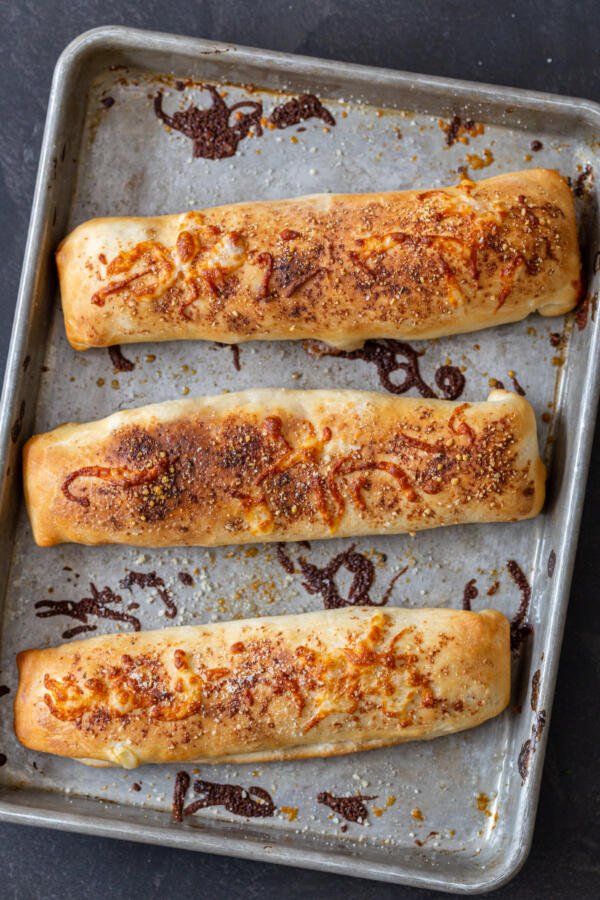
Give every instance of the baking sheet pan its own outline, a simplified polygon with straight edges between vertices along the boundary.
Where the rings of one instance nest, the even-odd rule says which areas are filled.
[[[560,169],[575,185],[590,297],[597,288],[593,262],[598,243],[594,171],[599,149],[600,111],[593,103],[291,56],[121,28],[101,28],[80,37],[62,55],[55,74],[3,398],[1,530],[3,618],[0,651],[0,681],[11,690],[0,697],[1,816],[10,820],[250,857],[453,891],[472,892],[500,885],[516,872],[530,846],[598,393],[598,330],[593,303],[565,320],[534,317],[520,324],[416,345],[422,378],[435,389],[435,369],[449,362],[464,371],[464,400],[484,399],[494,378],[512,388],[514,376],[536,409],[541,446],[549,466],[549,495],[544,515],[528,523],[460,527],[407,536],[289,545],[285,563],[275,547],[151,550],[131,548],[34,547],[22,505],[18,453],[25,437],[66,420],[87,420],[149,402],[256,386],[381,388],[376,369],[359,360],[309,357],[300,343],[243,345],[237,370],[232,350],[204,342],[123,347],[135,369],[116,372],[106,350],[72,352],[64,336],[51,254],[58,241],[79,222],[97,215],[157,214],[224,203],[332,191],[428,188],[456,182],[460,165],[478,178],[539,164]],[[27,646],[49,646],[80,621],[60,615],[39,618],[55,601],[78,601],[107,586],[119,597],[110,608],[130,611],[144,628],[317,609],[323,598],[304,588],[299,557],[321,567],[354,544],[372,570],[371,600],[378,601],[395,574],[406,568],[394,585],[391,604],[460,607],[467,582],[476,579],[473,609],[495,606],[514,619],[524,598],[509,561],[516,561],[532,590],[525,623],[532,627],[514,658],[513,693],[510,710],[477,730],[433,741],[333,759],[250,766],[202,766],[201,779],[268,790],[277,808],[273,817],[246,820],[216,806],[176,824],[170,810],[177,767],[147,767],[132,772],[88,769],[76,763],[25,751],[13,737],[10,705],[16,685],[15,652]],[[164,128],[153,112],[153,96],[162,89],[166,110],[208,105],[202,82],[218,85],[229,105],[241,100],[262,101],[266,117],[277,105],[305,91],[317,94],[337,120],[332,128],[317,119],[243,140],[231,160],[194,159],[189,138]],[[367,824],[350,823],[315,799],[320,790],[339,796],[369,795]],[[448,147],[445,129],[453,114],[485,126]],[[165,587],[120,587],[128,571],[156,572]],[[131,625],[89,617],[99,634]],[[341,597],[347,597],[352,575],[342,567],[336,578]],[[177,607],[177,618],[168,621],[161,591],[166,589]]]

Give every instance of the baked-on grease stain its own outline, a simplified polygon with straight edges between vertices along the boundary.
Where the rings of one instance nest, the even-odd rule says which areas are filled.
[[[316,798],[318,803],[325,805],[340,815],[348,821],[359,824],[364,824],[368,817],[368,810],[364,801],[377,799],[377,795],[355,795],[343,797],[338,797],[326,791],[318,794]]]
[[[526,780],[532,758],[536,750],[547,720],[546,710],[541,710],[539,714],[534,719],[531,730],[531,737],[522,744],[517,761],[518,770],[523,782]]]
[[[10,431],[12,443],[16,443],[21,433],[25,413],[26,405],[25,400],[23,400],[20,405],[17,417],[13,423]]]
[[[120,345],[113,345],[108,348],[109,355],[114,368],[119,372],[128,372],[135,369],[135,363],[123,356]]]
[[[310,356],[317,357],[330,356],[353,360],[358,359],[376,366],[381,385],[391,393],[402,394],[415,387],[422,397],[433,399],[437,396],[433,390],[421,377],[419,365],[419,357],[423,356],[425,351],[417,351],[408,343],[392,339],[380,339],[378,340],[367,340],[362,348],[350,351],[340,350],[318,341],[310,340],[304,342],[304,349]],[[465,384],[465,377],[458,367],[447,365],[437,368],[434,378],[437,385],[446,399],[455,400],[462,395]],[[405,374],[401,382],[392,381],[390,376],[398,370]]]
[[[331,113],[324,107],[319,99],[314,94],[305,94],[292,99],[274,108],[269,117],[270,122],[280,129],[284,129],[311,118],[319,118],[330,126],[335,126],[336,122]]]
[[[541,679],[541,672],[538,668],[534,673],[532,678],[530,703],[532,711],[536,712],[538,704]]]
[[[549,555],[547,565],[547,573],[549,578],[552,578],[554,574],[556,563],[556,552],[552,549]]]
[[[273,817],[276,808],[271,796],[264,788],[253,786],[246,789],[238,785],[234,785],[215,783],[198,779],[193,782],[193,793],[202,796],[185,806],[185,798],[190,785],[190,776],[184,771],[179,771],[176,777],[172,806],[175,822],[182,822],[185,816],[192,815],[201,809],[216,806],[222,806],[230,813],[245,817]]]
[[[58,616],[66,616],[84,623],[62,632],[62,639],[69,639],[79,634],[97,630],[97,624],[90,624],[88,620],[89,616],[123,622],[131,625],[134,631],[140,631],[141,624],[139,619],[125,612],[112,608],[110,604],[122,604],[122,597],[114,592],[110,587],[106,586],[100,591],[90,582],[91,597],[82,598],[78,601],[66,600],[42,600],[35,603],[34,608],[42,611],[36,612],[36,617],[43,618]]]
[[[147,587],[156,588],[157,592],[165,606],[165,616],[170,619],[174,618],[177,614],[177,608],[166,587],[164,580],[153,571],[148,573],[129,571],[124,579],[119,582],[120,588],[131,591],[133,584],[143,589]]]
[[[408,570],[407,566],[394,575],[379,601],[373,600],[369,595],[375,579],[375,566],[369,558],[355,549],[355,545],[351,545],[348,549],[336,555],[323,567],[319,567],[307,561],[304,556],[299,557],[298,562],[303,578],[303,587],[311,594],[320,594],[324,608],[329,609],[351,606],[383,606],[388,604],[396,580]],[[344,568],[353,575],[347,597],[341,597],[335,578],[341,568]],[[279,560],[289,572],[281,558],[278,553]]]
[[[247,137],[253,127],[255,135],[262,135],[261,119],[263,110],[262,103],[254,101],[241,101],[229,107],[213,85],[204,85],[200,87],[211,95],[212,104],[209,108],[201,109],[191,104],[183,111],[178,111],[171,115],[166,114],[162,107],[163,94],[159,90],[154,99],[154,111],[156,116],[172,129],[180,132],[193,141],[193,157],[217,160],[234,156],[241,141]],[[235,124],[230,125],[230,119],[236,111]],[[245,108],[250,111],[241,112]]]

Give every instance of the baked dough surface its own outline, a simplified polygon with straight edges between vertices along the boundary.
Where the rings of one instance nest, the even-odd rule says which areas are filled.
[[[24,485],[28,510],[36,543],[46,546],[68,541],[87,544],[120,543],[143,546],[217,545],[408,532],[449,524],[519,520],[537,515],[544,501],[545,468],[539,457],[534,412],[525,398],[503,390],[492,391],[487,402],[467,403],[399,397],[363,391],[259,389],[212,397],[166,402],[114,414],[96,423],[63,425],[53,431],[30,438],[24,449]]]
[[[27,650],[18,655],[19,685],[15,701],[15,731],[20,741],[33,750],[77,758],[92,765],[117,765],[132,768],[145,763],[202,762],[248,762],[335,755],[418,739],[427,739],[474,727],[505,709],[510,693],[509,623],[501,613],[490,610],[478,613],[446,609],[352,608],[98,637],[44,650]]]
[[[459,333],[519,320],[536,310],[545,315],[560,315],[574,307],[580,292],[580,264],[573,197],[564,179],[554,170],[532,169],[442,189],[369,194],[319,195],[279,201],[260,201],[150,218],[117,217],[91,220],[77,227],[58,247],[57,260],[67,336],[75,349],[143,341],[205,339],[231,343],[262,339],[318,339],[345,349],[360,347],[367,338],[421,339]]]

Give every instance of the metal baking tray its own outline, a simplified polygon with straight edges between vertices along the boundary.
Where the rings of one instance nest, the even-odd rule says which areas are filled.
[[[536,410],[542,449],[549,464],[548,500],[542,517],[526,523],[459,527],[409,536],[314,543],[310,548],[288,547],[295,572],[285,571],[275,547],[143,551],[125,547],[34,547],[21,500],[19,451],[25,437],[66,420],[90,420],[122,408],[170,398],[256,386],[381,388],[375,368],[359,360],[309,357],[300,343],[244,345],[237,371],[231,351],[204,342],[122,348],[136,368],[116,373],[105,349],[76,354],[66,345],[51,252],[71,227],[90,216],[159,214],[220,203],[330,191],[426,188],[456,182],[461,164],[480,177],[537,164],[557,168],[575,181],[589,292],[597,291],[598,197],[592,174],[599,157],[600,107],[587,102],[107,26],[84,34],[67,47],[56,65],[2,402],[1,595],[3,599],[0,681],[11,690],[0,697],[0,749],[7,761],[0,769],[0,816],[7,820],[315,868],[341,873],[465,893],[495,888],[513,876],[527,856],[531,841],[598,396],[600,318],[591,302],[575,316],[553,321],[533,317],[523,323],[418,345],[421,376],[433,387],[436,367],[450,362],[464,370],[466,400],[484,399],[493,378],[510,385],[513,371]],[[75,601],[107,586],[124,598],[112,606],[124,610],[132,603],[143,627],[317,609],[323,598],[307,591],[297,565],[301,555],[320,567],[352,545],[372,564],[371,599],[379,600],[393,575],[408,566],[393,588],[392,604],[461,606],[465,584],[476,578],[475,609],[493,605],[514,619],[523,597],[506,566],[513,559],[523,571],[533,591],[525,620],[533,629],[515,657],[513,702],[504,715],[473,731],[432,741],[333,759],[250,766],[202,766],[201,777],[214,782],[263,787],[278,807],[271,818],[243,819],[217,806],[175,823],[170,808],[177,767],[149,767],[132,772],[88,769],[74,762],[24,751],[12,733],[11,701],[16,686],[15,653],[24,647],[56,644],[78,621],[61,616],[39,617],[41,601]],[[154,115],[152,99],[159,88],[169,112],[191,103],[207,105],[200,83],[219,84],[229,105],[241,99],[263,102],[265,116],[280,102],[307,91],[318,95],[337,120],[328,130],[318,118],[244,140],[231,160],[193,159],[191,140],[165,128]],[[317,792],[369,795],[367,824],[348,823],[315,799]],[[158,573],[178,608],[177,618],[168,621],[157,589],[118,587],[128,570]],[[448,147],[443,126],[455,114],[485,125]],[[131,626],[90,617],[97,633]],[[336,576],[341,596],[348,596],[350,573],[342,567]],[[193,577],[193,586],[178,579],[182,570]]]

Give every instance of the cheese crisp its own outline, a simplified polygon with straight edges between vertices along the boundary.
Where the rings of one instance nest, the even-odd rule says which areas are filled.
[[[57,260],[67,336],[73,347],[80,350],[122,343],[202,338],[230,343],[263,339],[318,339],[342,349],[357,348],[370,338],[418,339],[467,332],[522,319],[535,310],[546,316],[562,314],[574,307],[580,292],[580,265],[573,200],[565,180],[554,170],[534,169],[442,189],[369,194],[321,195],[278,201],[259,201],[152,218],[121,217],[91,220],[79,226],[59,245]]]
[[[509,623],[501,613],[489,610],[478,613],[443,609],[353,608],[137,633],[102,636],[49,649],[25,651],[18,656],[19,684],[15,702],[15,731],[20,741],[31,749],[75,758],[92,765],[134,767],[148,763],[211,762],[245,763],[343,754],[418,739],[428,739],[473,727],[500,713],[508,704],[510,689]]]
[[[539,457],[534,414],[526,399],[501,389],[492,391],[487,402],[469,403],[399,397],[360,391],[303,391],[265,389],[163,403],[118,413],[90,424],[68,424],[29,440],[24,450],[24,487],[35,540],[44,547],[67,541],[89,544],[120,543],[143,546],[210,545],[265,541],[282,541],[417,531],[443,525],[473,522],[513,521],[535,516],[543,505],[545,469]]]

